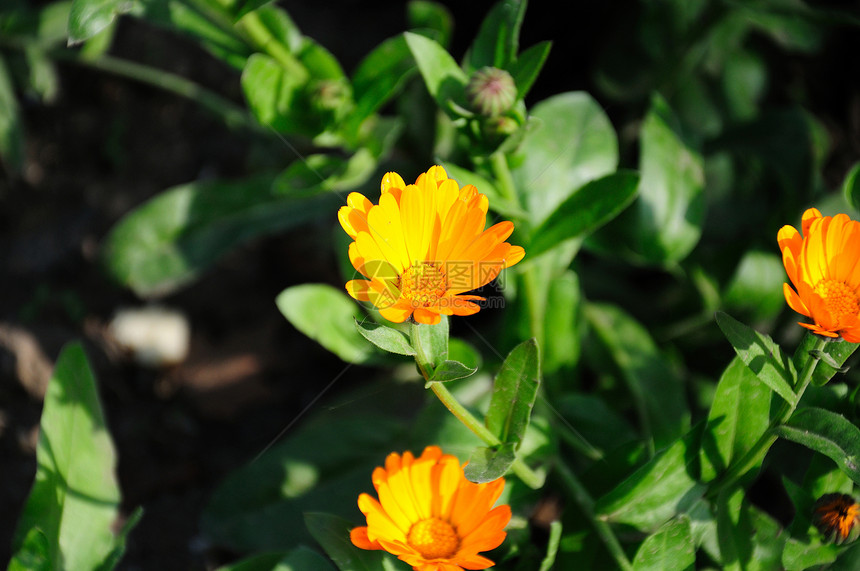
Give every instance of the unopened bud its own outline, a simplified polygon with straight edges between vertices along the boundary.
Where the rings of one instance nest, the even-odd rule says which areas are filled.
[[[469,101],[475,111],[487,117],[494,117],[500,115],[510,109],[516,101],[517,91],[513,78],[506,70],[490,67],[484,67],[475,72],[470,79],[466,89]]]

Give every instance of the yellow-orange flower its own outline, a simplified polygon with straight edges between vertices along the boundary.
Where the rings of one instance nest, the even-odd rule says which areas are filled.
[[[485,229],[489,200],[472,185],[460,186],[439,166],[435,166],[419,176],[414,184],[406,185],[398,173],[389,172],[382,179],[379,205],[374,205],[360,193],[349,193],[346,206],[339,208],[338,217],[343,228],[353,240],[349,248],[349,257],[354,268],[368,279],[351,280],[346,285],[347,292],[356,300],[373,302],[385,319],[399,324],[412,316],[417,323],[438,324],[441,315],[472,315],[481,309],[475,301],[484,301],[480,296],[463,294],[487,284],[503,269],[519,262],[525,255],[523,248],[505,242],[514,229],[512,222],[504,221]]]
[[[438,446],[428,446],[417,459],[408,451],[401,456],[394,452],[386,458],[385,467],[377,467],[371,475],[379,500],[363,492],[358,499],[358,507],[366,517],[367,526],[354,528],[350,534],[352,543],[363,549],[384,549],[410,565],[417,571],[443,571],[482,570],[495,564],[478,553],[498,547],[506,537],[504,529],[512,516],[509,505],[493,506],[504,488],[504,480],[500,478],[489,483],[475,484],[465,479],[462,467],[456,457],[442,453]]]
[[[793,310],[812,319],[813,323],[799,323],[817,334],[834,338],[840,336],[847,341],[854,343],[860,342],[860,222],[851,220],[847,215],[823,216],[816,208],[809,208],[802,217],[802,236],[794,227],[786,225],[778,232],[778,242],[787,274],[795,289],[784,283],[784,294],[787,302]]]
[[[860,507],[851,495],[838,493],[832,493],[824,495],[817,500],[814,507],[813,522],[822,534],[840,545],[851,537],[852,531],[858,526],[860,514]]]

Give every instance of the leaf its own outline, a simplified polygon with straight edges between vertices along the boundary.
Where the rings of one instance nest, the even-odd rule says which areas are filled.
[[[521,208],[502,196],[496,188],[491,182],[470,170],[465,169],[453,163],[445,161],[441,163],[450,178],[456,180],[461,187],[471,184],[476,187],[479,192],[486,195],[489,201],[489,207],[494,211],[507,217],[514,218],[522,218],[528,215]]]
[[[436,366],[428,382],[446,382],[464,378],[472,375],[477,371],[477,367],[472,367],[455,360],[446,360]]]
[[[612,305],[589,303],[584,311],[591,327],[612,358],[635,401],[645,437],[653,439],[653,448],[658,449],[675,441],[689,426],[689,413],[681,380],[661,353],[645,328],[620,309]]]
[[[860,485],[860,429],[841,415],[821,408],[810,407],[797,410],[786,423],[776,428],[776,432],[780,436],[801,444],[830,458],[856,483]]]
[[[437,41],[441,46],[448,47],[453,31],[453,18],[447,7],[434,1],[414,0],[407,4],[407,20],[409,27]]]
[[[13,556],[8,565],[7,571],[52,571],[53,569],[50,558],[50,554],[51,548],[47,538],[40,528],[34,527],[28,531],[16,553]]]
[[[682,571],[688,569],[692,569],[695,563],[695,548],[692,540],[690,520],[688,516],[682,515],[666,523],[655,532],[644,540],[637,551],[632,563],[634,571]]]
[[[739,357],[735,356],[720,378],[712,403],[703,437],[701,450],[702,462],[702,480],[707,482],[717,477],[732,463],[754,447],[756,443],[768,430],[771,398],[772,393],[756,376]]]
[[[24,156],[24,128],[10,73],[3,58],[0,54],[0,158],[9,172],[19,172],[23,166]]]
[[[549,539],[547,543],[547,552],[541,563],[541,565],[538,571],[549,571],[553,568],[560,545],[562,532],[562,524],[560,520],[555,520],[550,523]]]
[[[529,256],[535,257],[569,239],[576,238],[583,238],[619,214],[632,202],[636,195],[640,175],[632,171],[619,171],[599,179],[591,181],[569,196],[533,233],[534,237],[528,248]]]
[[[723,304],[726,309],[741,312],[755,322],[772,319],[783,310],[785,303],[782,287],[785,277],[785,272],[781,257],[773,253],[754,250],[748,250],[742,257],[723,295]]]
[[[858,344],[848,342],[840,338],[826,343],[821,351],[828,356],[830,361],[842,368],[847,360],[857,348]],[[802,368],[807,359],[810,352],[817,343],[817,336],[808,331],[796,350],[793,359],[795,369]],[[823,386],[839,371],[826,361],[828,360],[820,360],[815,368],[811,382],[815,386]]]
[[[739,322],[727,314],[718,311],[715,315],[718,325],[732,345],[736,353],[761,381],[791,405],[795,407],[797,398],[792,388],[796,374],[793,363],[782,352],[778,345],[768,336],[760,333]]]
[[[256,554],[231,564],[225,565],[217,568],[217,571],[271,571],[276,568],[280,561],[289,554],[285,551],[273,551]]]
[[[517,99],[524,99],[530,90],[534,82],[537,78],[548,56],[553,43],[549,41],[542,41],[526,50],[518,56],[516,60],[509,66],[508,70],[514,80],[517,90]]]
[[[545,315],[544,349],[542,363],[544,375],[548,378],[561,369],[572,370],[579,361],[581,350],[581,336],[584,329],[582,295],[579,276],[571,270],[567,270],[550,281],[546,307],[554,308]]]
[[[350,540],[350,530],[357,525],[349,521],[334,515],[316,512],[309,512],[304,515],[305,526],[335,563],[340,571],[379,571],[384,569],[382,551],[363,550],[353,545]]]
[[[780,569],[781,559],[787,536],[784,529],[778,522],[759,510],[746,499],[743,488],[735,487],[726,490],[718,496],[716,503],[718,534],[721,568],[726,570],[773,571]]]
[[[696,461],[698,445],[698,433],[691,432],[654,456],[651,460],[639,468],[626,479],[595,503],[595,512],[598,517],[610,522],[632,525],[643,531],[654,531],[675,515],[684,511],[699,499],[705,490],[705,486],[698,481],[693,471]]]
[[[136,0],[73,0],[69,16],[68,32],[69,38],[69,45],[74,45],[90,38],[112,23],[118,15],[132,11],[136,6]]]
[[[325,284],[303,284],[285,289],[276,297],[276,303],[280,311],[294,327],[348,363],[363,363],[369,361],[375,352],[354,324],[364,317],[359,307],[345,292]]]
[[[843,185],[843,193],[847,202],[856,210],[860,211],[860,162],[854,165],[846,176]]]
[[[433,40],[411,32],[405,32],[404,36],[429,92],[443,111],[456,118],[449,105],[449,100],[462,107],[466,107],[465,94],[465,89],[468,79],[452,57],[443,47]]]
[[[304,546],[300,546],[280,561],[272,571],[335,571],[335,567],[327,560],[318,553]]]
[[[540,359],[536,340],[532,338],[523,342],[514,348],[507,356],[494,380],[494,388],[485,421],[487,428],[503,443],[514,444],[514,451],[518,448],[528,426],[540,382]]]
[[[290,73],[273,57],[260,53],[255,53],[248,58],[241,77],[241,85],[250,109],[259,122],[283,133],[297,133],[312,137],[316,135],[319,129],[318,125],[309,120],[311,116],[310,106],[303,89],[308,78]]]
[[[130,514],[116,538],[114,548],[102,564],[98,567],[98,571],[111,571],[118,565],[125,553],[129,533],[136,527],[143,515],[143,508],[139,506]]]
[[[174,291],[193,280],[233,247],[259,235],[285,229],[335,209],[338,197],[331,195],[296,197],[278,195],[272,191],[273,176],[258,176],[253,178],[234,181],[195,182],[169,189],[130,212],[114,226],[106,240],[103,255],[108,272],[116,279],[143,297],[155,297]]]
[[[385,351],[406,356],[411,356],[415,355],[415,351],[412,347],[409,339],[407,335],[396,329],[365,320],[360,321],[355,319],[355,327],[359,334],[376,346]]]
[[[423,351],[423,355],[427,358],[429,367],[434,370],[448,360],[449,326],[448,316],[442,315],[439,323],[435,325],[419,324],[413,325],[413,337],[412,339],[413,347],[421,347]]]
[[[639,196],[630,209],[594,237],[590,244],[605,252],[620,253],[634,261],[656,264],[674,264],[684,259],[698,242],[704,218],[704,169],[702,155],[683,138],[676,118],[663,98],[655,94],[642,126],[641,140]]]
[[[587,182],[615,172],[618,162],[618,141],[612,125],[601,107],[591,96],[584,92],[568,92],[551,97],[540,102],[530,112],[531,119],[540,125],[526,133],[519,150],[520,160],[512,162],[512,174],[519,192],[521,204],[525,204],[534,225],[538,225],[565,200]]]
[[[48,386],[40,424],[36,479],[19,520],[13,547],[17,551],[25,540],[32,546],[35,540],[29,531],[38,527],[46,538],[48,546],[47,558],[51,569],[96,569],[113,550],[115,538],[110,529],[117,516],[120,494],[115,473],[116,454],[105,424],[94,379],[84,351],[79,343],[71,343],[65,347],[58,358],[53,375]]]
[[[515,59],[518,51],[520,30],[525,13],[527,2],[523,0],[502,0],[495,4],[483,21],[476,37],[466,57],[466,66],[469,70],[473,71],[485,66],[489,66],[502,69]]]
[[[506,443],[493,448],[487,447],[477,447],[470,457],[468,464],[464,468],[464,474],[467,479],[476,483],[485,483],[493,481],[505,475],[516,459],[515,443]]]

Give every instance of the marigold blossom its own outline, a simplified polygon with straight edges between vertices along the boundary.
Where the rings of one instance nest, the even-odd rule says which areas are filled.
[[[438,446],[428,446],[417,459],[408,451],[401,456],[393,452],[386,458],[385,467],[377,467],[371,475],[379,500],[363,492],[358,499],[358,507],[366,517],[367,526],[352,529],[350,537],[353,544],[363,549],[387,551],[413,567],[413,571],[443,571],[482,570],[495,564],[478,553],[499,547],[506,537],[504,529],[512,516],[509,505],[493,506],[504,489],[504,479],[500,478],[489,483],[475,484],[465,478],[462,467],[455,456],[442,453]]]
[[[414,184],[406,185],[400,175],[390,172],[383,176],[379,204],[375,205],[358,192],[349,193],[346,205],[340,208],[338,215],[341,226],[353,240],[348,251],[352,266],[367,279],[354,279],[345,284],[347,291],[356,300],[373,302],[385,319],[398,324],[412,316],[417,323],[436,324],[443,315],[470,315],[479,311],[482,297],[463,294],[487,284],[503,269],[519,262],[525,255],[523,248],[505,242],[515,228],[511,222],[503,221],[485,229],[489,200],[472,185],[460,186],[439,166],[435,166],[419,176]]]
[[[832,493],[824,495],[816,501],[813,516],[813,522],[822,534],[834,540],[838,544],[847,540],[858,523],[858,516],[860,516],[860,507],[851,495],[838,493]]]
[[[799,323],[819,335],[835,338],[840,336],[847,341],[854,343],[860,342],[860,222],[851,220],[847,215],[823,216],[816,208],[809,208],[802,217],[802,236],[794,227],[787,225],[780,229],[777,237],[787,275],[794,287],[784,284],[784,295],[789,306],[795,311],[812,319],[813,323]]]

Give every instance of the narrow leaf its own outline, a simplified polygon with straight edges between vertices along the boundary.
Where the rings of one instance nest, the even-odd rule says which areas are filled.
[[[350,540],[350,530],[357,525],[343,518],[325,513],[309,512],[304,515],[305,524],[308,530],[338,567],[339,571],[379,571],[383,568],[381,551],[375,551],[363,550],[353,545]]]
[[[775,429],[778,435],[801,444],[830,458],[856,483],[860,485],[860,429],[841,415],[824,409],[810,407],[800,409],[783,425]]]
[[[493,481],[505,475],[516,459],[516,455],[513,443],[506,443],[494,448],[482,447],[476,448],[470,457],[468,464],[463,468],[466,479],[476,483],[484,483]]]
[[[528,248],[529,256],[534,257],[572,238],[583,238],[616,216],[632,202],[636,195],[639,178],[639,174],[632,171],[619,171],[588,183],[567,198],[534,232],[534,238]]]
[[[847,175],[843,183],[843,193],[847,202],[856,210],[860,211],[860,163],[856,163],[852,168]]]
[[[132,0],[73,0],[69,17],[69,45],[74,45],[90,38],[111,24],[118,15],[128,12],[135,8],[136,2]]]
[[[0,159],[3,163],[7,171],[12,172],[20,171],[23,165],[24,155],[24,131],[19,106],[13,87],[11,75],[2,55],[0,53]]]
[[[526,0],[501,0],[493,7],[485,18],[466,58],[466,65],[473,70],[486,66],[505,68],[516,56],[519,44],[519,35],[527,4]]]
[[[494,381],[494,389],[485,421],[490,431],[498,437],[501,442],[514,444],[514,451],[518,448],[528,426],[531,413],[535,402],[540,381],[540,360],[536,341],[532,338],[515,347],[508,355]]]
[[[461,362],[454,360],[445,360],[435,368],[428,382],[445,382],[464,378],[472,375],[477,371],[477,367],[471,367]]]
[[[355,323],[356,329],[363,337],[382,350],[401,355],[410,356],[415,355],[415,351],[412,347],[407,335],[393,328],[365,320],[360,321],[356,318]]]
[[[687,516],[683,515],[668,522],[642,542],[632,563],[634,571],[682,571],[693,568],[695,561],[695,548],[692,539],[690,520]]]
[[[733,347],[736,353],[762,382],[778,394],[787,402],[792,405],[796,405],[796,396],[792,388],[796,374],[793,363],[784,355],[779,347],[769,336],[762,334],[743,324],[723,312],[717,312],[715,316],[717,323]]]
[[[523,99],[527,95],[538,76],[548,56],[553,43],[549,41],[543,41],[529,48],[519,55],[514,63],[510,65],[508,70],[515,82],[517,89],[517,99]]]
[[[553,567],[559,547],[563,528],[560,520],[553,520],[550,525],[549,539],[547,545],[547,552],[538,571],[550,571]]]
[[[827,342],[821,352],[830,357],[819,362],[814,371],[811,383],[816,386],[821,386],[825,384],[838,372],[843,369],[845,363],[858,347],[858,343],[850,343],[842,339]],[[793,357],[795,369],[800,369],[806,361],[811,350],[817,343],[817,337],[809,331],[799,345]]]
[[[400,91],[405,84],[417,71],[415,60],[402,34],[384,41],[361,61],[352,78],[353,90],[356,105],[351,120],[357,123],[370,116]]]
[[[449,53],[435,41],[415,33],[405,32],[404,36],[428,90],[436,101],[440,108],[451,114],[448,103],[449,99],[462,107],[466,107],[465,96],[465,88],[468,78]]]

